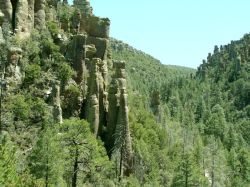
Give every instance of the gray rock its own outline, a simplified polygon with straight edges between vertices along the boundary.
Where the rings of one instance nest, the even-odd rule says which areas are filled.
[[[29,29],[30,29],[29,26],[28,18],[29,16],[29,5],[27,0],[19,0],[17,4],[15,16],[15,28],[19,33],[24,32],[30,32]]]
[[[109,89],[109,93],[108,102],[109,104],[108,117],[107,134],[106,143],[109,155],[111,156],[112,150],[116,143],[115,135],[118,131],[123,137],[121,141],[122,146],[121,149],[123,157],[123,162],[122,169],[123,167],[123,172],[127,177],[131,173],[132,161],[132,144],[129,127],[129,121],[128,114],[129,114],[127,97],[126,88],[126,80],[124,75],[125,73],[125,62],[121,61],[114,61],[115,74],[112,79]]]
[[[7,64],[5,64],[6,73],[5,74],[7,89],[10,90],[14,89],[22,83],[23,74],[22,73],[21,67],[22,49],[17,47],[10,47],[8,51],[8,55]]]
[[[0,44],[3,44],[5,41],[3,37],[2,28],[0,25]]]
[[[101,18],[94,16],[90,16],[87,22],[87,26],[86,30],[89,35],[92,36],[102,38],[107,38],[109,37],[110,21],[108,18]]]
[[[103,60],[106,60],[107,58],[107,52],[108,52],[107,50],[109,42],[109,40],[104,38],[100,38],[88,36],[87,39],[86,44],[89,45],[94,45],[97,51],[96,50],[95,58],[99,58]]]
[[[55,81],[52,88],[53,105],[53,116],[54,120],[56,123],[60,123],[61,125],[62,121],[62,112],[60,96],[60,83],[59,81]]]
[[[45,20],[46,16],[45,11],[45,0],[35,0],[34,11],[34,27],[40,29],[44,28],[45,26]]]
[[[4,21],[6,21],[10,23],[12,22],[12,12],[13,10],[12,5],[10,0],[0,0],[0,6],[1,4],[0,9],[0,11],[3,13],[4,17]]]

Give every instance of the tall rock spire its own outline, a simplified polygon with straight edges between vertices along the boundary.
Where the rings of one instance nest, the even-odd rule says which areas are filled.
[[[107,149],[109,156],[112,156],[113,152],[118,152],[120,155],[120,175],[122,176],[123,174],[127,176],[131,173],[132,155],[132,144],[129,127],[129,120],[128,113],[129,115],[127,96],[126,86],[125,67],[125,62],[121,61],[114,62],[115,73],[113,77],[110,85],[109,94],[109,110],[108,115],[107,134],[106,143]]]

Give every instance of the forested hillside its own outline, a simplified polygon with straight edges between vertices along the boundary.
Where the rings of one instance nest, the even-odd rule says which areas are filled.
[[[147,54],[132,47],[126,44],[121,41],[115,39],[111,39],[111,43],[110,43],[113,59],[124,60],[126,63],[126,70],[129,83],[133,89],[142,92],[140,93],[146,92],[148,93],[151,89],[159,88],[163,83],[175,78],[184,76],[186,77],[192,74],[196,74],[194,69],[184,67],[167,65],[162,64],[160,61]]]
[[[197,71],[189,68],[161,64],[158,60],[118,40],[109,38],[110,19],[95,17],[88,0],[75,0],[72,7],[65,2],[55,0],[13,1],[0,1],[0,73],[1,77],[0,112],[0,186],[43,187],[57,186],[62,187],[93,186],[128,186],[136,187],[140,186],[193,187],[249,187],[250,181],[250,35],[246,35],[240,40],[219,48],[215,46],[214,50],[199,67]]]
[[[117,58],[127,59],[128,69],[127,73],[131,79],[131,87],[134,92],[131,92],[130,97],[131,101],[130,105],[132,109],[131,117],[134,122],[132,128],[132,136],[134,135],[135,156],[137,150],[140,158],[148,159],[150,162],[144,161],[150,166],[156,168],[155,172],[168,171],[167,173],[161,174],[166,181],[154,185],[162,185],[167,183],[171,186],[248,186],[249,182],[250,169],[249,134],[249,121],[250,81],[249,36],[248,34],[238,41],[232,41],[231,44],[218,48],[216,45],[213,54],[209,53],[207,58],[195,73],[190,69],[178,68],[171,69],[167,66],[162,65],[151,57],[126,45],[119,41],[115,41],[111,45],[113,50],[112,54]],[[158,166],[153,166],[153,163],[161,164],[162,168],[166,162],[164,170]],[[160,159],[158,155],[164,155],[165,162]],[[155,145],[157,149],[156,153],[153,153]],[[153,138],[152,133],[154,134],[156,139]],[[144,57],[148,58],[142,61]],[[133,62],[142,62],[137,64]],[[153,121],[156,121],[155,127]],[[153,171],[152,167],[149,173]],[[140,147],[144,147],[142,151]]]

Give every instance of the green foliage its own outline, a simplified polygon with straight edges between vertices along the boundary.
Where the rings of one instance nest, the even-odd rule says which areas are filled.
[[[66,62],[62,62],[62,64],[59,64],[58,73],[58,78],[64,83],[66,83],[74,74],[75,76],[75,73],[70,65],[69,66]]]
[[[86,184],[99,185],[103,184],[108,181],[108,177],[113,175],[111,169],[112,165],[109,161],[106,152],[102,143],[96,140],[93,134],[92,134],[88,123],[84,121],[76,119],[65,120],[65,121],[60,127],[60,137],[63,148],[64,161],[65,167],[66,180],[68,185],[73,185],[78,184],[77,186],[81,184]]]
[[[160,63],[160,61],[145,53],[141,51],[135,49],[129,45],[115,39],[111,39],[111,48],[113,59],[118,60],[122,60],[126,62],[126,69],[128,84],[128,88],[141,93],[145,93],[149,95],[152,89],[157,89],[161,87],[163,83],[165,83],[173,78],[178,77],[186,76],[194,72],[194,70],[189,68],[173,66],[167,66]]]
[[[61,155],[60,142],[58,137],[56,128],[49,128],[49,126],[47,126],[41,133],[39,138],[30,155],[29,156],[29,167],[30,171],[35,178],[36,179],[36,183],[39,183],[43,185],[41,186],[64,186],[64,183],[62,178],[63,176],[63,160]]]
[[[9,132],[7,137],[0,131],[0,186],[146,186],[238,186],[247,187],[250,182],[250,154],[249,150],[250,136],[250,87],[249,80],[250,68],[249,64],[250,60],[249,53],[250,35],[245,35],[240,41],[234,41],[228,45],[214,48],[214,54],[209,54],[194,76],[195,70],[188,68],[162,65],[158,60],[119,41],[112,39],[110,49],[115,60],[126,60],[130,114],[129,113],[133,150],[133,162],[132,173],[130,177],[119,178],[117,164],[118,158],[110,161],[101,140],[95,138],[91,132],[91,127],[86,121],[71,117],[79,115],[75,108],[81,104],[83,85],[75,85],[71,79],[75,74],[68,60],[62,52],[65,44],[56,41],[56,35],[63,34],[70,39],[68,32],[74,8],[59,4],[57,14],[59,22],[47,22],[47,29],[38,31],[34,29],[29,39],[21,40],[14,36],[8,36],[8,25],[4,25],[4,33],[7,40],[6,45],[1,47],[0,55],[1,69],[1,77],[5,77],[4,69],[7,59],[8,48],[14,45],[23,48],[21,68],[25,73],[22,84],[15,88],[2,87],[1,106],[1,125],[2,129]],[[52,124],[50,89],[54,80],[59,80],[61,84],[61,102],[64,120],[63,124]],[[157,116],[153,115],[150,107],[151,93],[155,90],[160,92],[160,102],[154,103],[160,108],[165,120],[156,120]],[[123,142],[120,138],[121,129],[117,128],[116,141],[119,150]]]
[[[30,112],[30,107],[24,95],[18,94],[13,96],[12,96],[8,99],[12,101],[8,106],[8,110],[11,111],[12,111],[14,120],[16,121],[20,120],[24,121],[28,119],[31,111]]]
[[[58,23],[56,22],[50,21],[52,22],[48,22],[47,25],[48,29],[53,37],[54,36],[55,36],[59,34],[60,30],[59,26],[58,28]]]
[[[62,102],[62,104],[63,114],[65,118],[69,118],[73,116],[75,111],[74,110],[75,106],[79,105],[79,98],[81,94],[80,90],[77,86],[73,85],[69,85],[65,90],[64,94],[64,98]]]
[[[8,134],[1,133],[0,136],[0,185],[3,186],[18,186],[16,185],[20,184],[20,178],[17,171],[16,163],[17,161],[15,153],[15,149],[13,144],[9,139]]]
[[[41,71],[41,67],[37,64],[31,64],[27,65],[25,69],[25,73],[24,84],[31,84],[39,78],[40,78],[42,73]]]

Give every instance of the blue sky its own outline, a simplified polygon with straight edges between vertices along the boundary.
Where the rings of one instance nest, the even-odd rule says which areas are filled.
[[[165,64],[180,65],[194,68],[198,67],[202,60],[206,58],[208,53],[213,51],[214,45],[224,45],[229,43],[233,40],[238,40],[246,33],[250,32],[250,0],[153,0],[90,0],[95,15],[110,18],[111,22],[111,26],[110,35],[127,43],[138,49],[142,50],[160,60]]]

